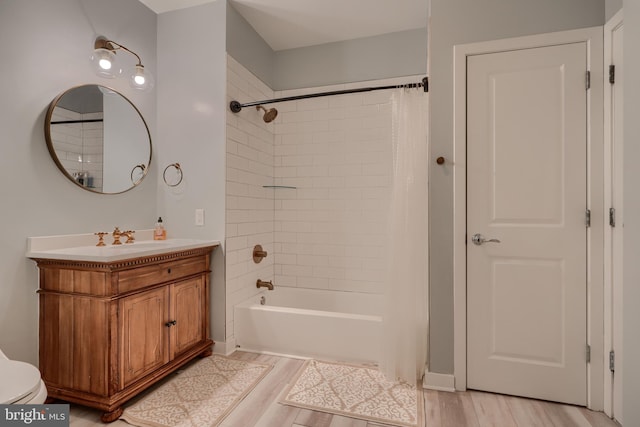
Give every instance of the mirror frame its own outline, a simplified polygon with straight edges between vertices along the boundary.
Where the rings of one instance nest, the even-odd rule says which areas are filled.
[[[98,84],[89,83],[75,86],[64,91],[55,97],[51,102],[47,110],[44,122],[45,139],[49,153],[58,168],[63,174],[68,179],[78,186],[93,193],[109,195],[114,194],[121,194],[130,190],[136,187],[143,181],[147,174],[151,165],[153,149],[151,135],[147,124],[143,116],[140,111],[131,100],[116,90],[110,87]],[[51,119],[54,111],[62,97],[74,90],[86,86],[95,86],[104,88],[120,96],[127,101],[138,115],[144,126],[148,137],[149,149],[149,158],[146,165],[139,165],[134,166],[134,170],[139,167],[142,166],[142,176],[135,182],[131,179],[132,185],[124,190],[116,192],[109,192],[99,191],[85,186],[78,182],[65,168],[59,159],[54,147],[51,135]],[[133,178],[133,169],[131,175]]]

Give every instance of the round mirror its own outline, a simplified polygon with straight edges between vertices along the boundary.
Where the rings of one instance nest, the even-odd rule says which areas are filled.
[[[136,107],[123,95],[108,87],[97,85],[82,85],[63,92],[52,101],[48,109],[45,120],[45,135],[48,148],[53,160],[65,176],[84,189],[97,193],[110,194],[122,193],[138,185],[146,175],[150,165],[152,148],[150,135],[146,122]]]

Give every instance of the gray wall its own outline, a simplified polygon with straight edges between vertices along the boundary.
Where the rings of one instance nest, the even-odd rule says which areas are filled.
[[[624,333],[623,344],[624,371],[623,384],[623,414],[624,426],[640,426],[640,406],[638,402],[640,391],[640,343],[637,330],[640,320],[640,266],[637,259],[640,252],[640,192],[637,187],[640,180],[640,171],[637,166],[640,160],[640,123],[637,117],[640,110],[640,81],[633,77],[640,74],[640,54],[638,47],[640,40],[640,1],[624,1],[624,51],[623,56],[625,80],[624,85],[624,197],[624,221],[623,312]]]
[[[427,48],[427,29],[425,28],[319,45],[278,51],[274,52],[271,48],[244,18],[228,2],[227,11],[226,45],[228,54],[250,71],[273,90],[283,90],[355,82],[404,76],[426,74]]]
[[[158,104],[158,136],[157,141],[159,170],[163,171],[170,164],[179,163],[183,171],[183,181],[178,187],[168,187],[160,177],[158,184],[158,211],[162,216],[170,237],[196,238],[218,240],[224,244],[225,226],[225,158],[226,152],[225,127],[227,110],[226,105],[226,53],[225,44],[226,0],[216,0],[206,4],[161,14],[158,18],[158,53],[159,83],[157,88]],[[214,250],[211,304],[211,316],[212,336],[215,341],[225,341],[225,281],[223,248]],[[205,226],[195,226],[195,209],[205,209]]]
[[[482,0],[431,0],[430,88],[431,98],[431,151],[433,160],[441,155],[451,160],[453,151],[453,45],[601,25],[604,21],[604,0]],[[451,167],[431,166],[430,171],[430,338],[430,372],[453,374],[454,337],[453,296],[453,177]]]
[[[89,60],[96,35],[103,35],[120,42],[140,54],[146,67],[156,73],[156,15],[140,3],[128,0],[55,0],[1,0],[0,5],[0,77],[0,150],[2,242],[0,246],[0,348],[12,358],[37,364],[38,332],[38,275],[35,263],[25,257],[27,236],[35,236],[112,231],[116,225],[124,229],[152,228],[156,217],[156,183],[158,166],[153,159],[149,174],[139,187],[121,195],[99,195],[82,189],[66,179],[57,168],[47,152],[43,129],[45,112],[52,99],[62,91],[79,84],[96,83],[111,86],[126,96],[137,105],[155,137],[156,93],[134,93],[126,79],[105,80],[96,76],[92,71]]]
[[[425,28],[319,45],[279,51],[275,52],[274,90],[292,89],[344,83],[348,83],[404,76],[426,74],[427,66],[427,32]]]
[[[253,28],[236,10],[230,2],[227,2],[226,14],[226,47],[228,54],[259,78],[264,83],[273,88],[274,82],[273,78],[275,65],[275,53],[271,48],[257,32]]]
[[[605,21],[607,21],[618,11],[622,8],[623,4],[623,0],[605,0]]]

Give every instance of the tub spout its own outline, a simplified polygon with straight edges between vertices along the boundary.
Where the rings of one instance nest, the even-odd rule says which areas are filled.
[[[258,279],[256,283],[256,287],[258,288],[265,287],[269,290],[273,290],[274,288],[272,281],[263,281],[259,279]]]

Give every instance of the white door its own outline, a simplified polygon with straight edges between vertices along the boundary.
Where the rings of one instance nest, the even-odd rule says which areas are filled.
[[[585,216],[587,205],[587,104],[586,88],[587,43],[572,43],[552,46],[469,56],[467,63],[467,384],[469,388],[582,405],[586,405],[587,393],[587,276],[587,238]]]

